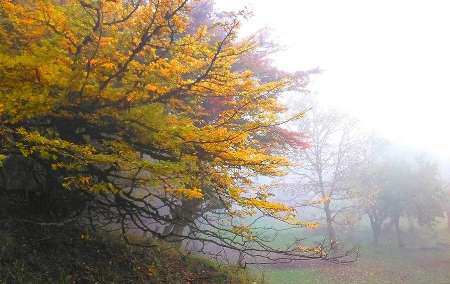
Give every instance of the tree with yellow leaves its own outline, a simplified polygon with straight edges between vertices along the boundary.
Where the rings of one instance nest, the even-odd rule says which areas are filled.
[[[248,226],[236,223],[236,219],[260,214],[273,216],[279,219],[292,218],[293,208],[270,200],[270,192],[253,184],[253,176],[281,176],[289,163],[285,157],[273,154],[280,145],[279,140],[267,138],[274,127],[302,116],[297,114],[282,121],[278,115],[286,110],[277,100],[277,96],[296,82],[286,74],[281,80],[262,82],[250,70],[235,71],[234,67],[241,57],[257,48],[253,40],[238,41],[235,35],[240,24],[236,17],[216,23],[210,27],[200,26],[193,32],[188,32],[191,7],[187,0],[164,0],[154,1],[132,0],[109,1],[105,0],[55,0],[21,1],[1,0],[0,6],[0,157],[2,164],[0,180],[1,204],[0,218],[12,222],[48,226],[64,225],[68,223],[88,224],[97,229],[120,229],[125,239],[135,229],[150,233],[152,237],[174,241],[191,240],[214,243],[223,247],[240,250],[251,256],[278,255],[279,259],[324,257],[324,252],[304,253],[294,249],[286,251],[272,248]],[[217,97],[222,105],[212,117],[207,107]],[[224,35],[219,40],[212,35]],[[221,29],[220,34],[210,29]]]

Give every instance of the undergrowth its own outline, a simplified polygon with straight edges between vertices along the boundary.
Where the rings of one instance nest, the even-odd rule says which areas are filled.
[[[125,283],[241,283],[254,283],[254,279],[250,276],[248,272],[237,267],[222,264],[203,257],[190,254],[163,242],[152,242],[153,247],[147,248],[126,245],[123,241],[107,235],[92,234],[73,228],[64,228],[47,230],[26,226],[12,230],[0,230],[0,283]]]

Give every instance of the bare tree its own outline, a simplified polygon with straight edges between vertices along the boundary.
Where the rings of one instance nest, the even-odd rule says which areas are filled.
[[[299,178],[297,183],[300,188],[300,192],[304,193],[315,194],[317,202],[309,205],[320,209],[324,213],[327,229],[327,233],[331,248],[335,248],[337,243],[337,239],[335,227],[340,214],[354,208],[351,202],[352,194],[350,178],[354,168],[358,165],[360,158],[360,140],[356,130],[356,123],[348,117],[329,110],[322,110],[314,106],[303,121],[297,126],[299,131],[305,134],[309,139],[310,147],[305,150],[295,154],[295,158],[299,163],[299,169],[295,170],[295,174]]]

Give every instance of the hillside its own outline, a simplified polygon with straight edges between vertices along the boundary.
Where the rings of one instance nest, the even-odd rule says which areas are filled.
[[[14,233],[0,234],[0,283],[249,283],[253,282],[247,272],[236,267],[228,266],[217,263],[203,257],[192,255],[180,250],[165,242],[153,242],[150,248],[128,246],[122,241],[109,236],[94,235],[71,228],[65,228],[38,230],[32,226],[15,228]]]

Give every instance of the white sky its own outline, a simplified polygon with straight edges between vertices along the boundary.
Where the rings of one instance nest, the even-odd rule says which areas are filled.
[[[417,1],[411,0],[279,0],[275,1],[263,0],[216,0],[216,6],[222,10],[236,10],[246,6],[254,12],[254,17],[243,24],[244,34],[262,27],[270,27],[273,38],[288,49],[275,56],[277,66],[289,70],[303,70],[316,67],[326,71],[316,77],[309,88],[321,101],[347,112],[360,120],[366,127],[375,129],[384,136],[402,144],[421,148],[450,158],[450,1],[426,0]]]

